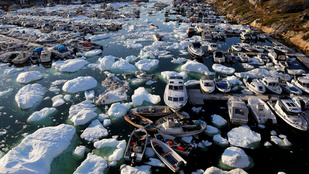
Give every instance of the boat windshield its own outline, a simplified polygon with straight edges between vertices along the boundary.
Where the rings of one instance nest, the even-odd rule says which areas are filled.
[[[244,109],[237,108],[236,107],[234,111],[235,113],[236,114],[242,116],[244,116],[245,112]]]
[[[196,48],[200,48],[201,46],[202,45],[198,42],[196,42],[192,43],[193,47]]]
[[[207,86],[212,87],[214,84],[210,82],[206,82],[205,81],[204,86]]]
[[[183,86],[179,86],[169,85],[169,89],[172,90],[183,90]]]
[[[278,55],[278,60],[281,61],[285,61],[286,60],[286,56],[284,55]]]

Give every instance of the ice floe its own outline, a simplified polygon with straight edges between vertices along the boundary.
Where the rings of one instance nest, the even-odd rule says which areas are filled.
[[[104,56],[103,58],[99,58],[98,61],[100,64],[99,63],[98,67],[101,71],[110,70],[110,69],[114,63],[115,62],[115,58],[116,57],[112,56],[108,55],[110,56]]]
[[[209,125],[207,125],[207,127],[205,131],[206,134],[210,136],[213,136],[221,132],[220,131],[220,130],[213,126]]]
[[[107,114],[110,116],[117,117],[121,117],[125,115],[130,108],[130,105],[132,104],[128,103],[113,103],[109,109],[108,110]]]
[[[62,90],[69,93],[76,93],[81,91],[85,91],[96,87],[97,86],[97,82],[93,77],[89,76],[84,76],[86,77],[78,77],[74,79],[70,80],[69,80],[63,85]]]
[[[91,91],[86,91],[84,92],[86,100],[91,100],[95,97],[95,93],[92,89]]]
[[[250,164],[249,158],[245,152],[240,148],[236,147],[228,147],[223,153],[221,157],[222,162],[228,166],[235,168],[245,168],[249,166]]]
[[[22,109],[26,109],[31,108],[37,103],[43,99],[43,95],[45,94],[45,88],[41,85],[36,83],[34,84],[29,84],[23,87],[19,90],[15,96],[15,100],[20,108]]]
[[[184,80],[185,79],[187,78],[187,73],[185,72],[180,72],[180,73],[173,71],[164,71],[160,73],[162,74],[160,75],[162,75],[164,79],[169,80],[169,77],[174,76],[182,76]]]
[[[91,142],[99,141],[97,140],[108,135],[108,133],[107,129],[105,129],[100,121],[96,119],[85,129],[81,135],[81,138]]]
[[[122,59],[121,59],[117,61],[113,63],[113,64],[110,69],[113,72],[117,73],[121,72],[122,73],[126,73],[135,72],[137,69],[134,65],[130,64],[129,61]]]
[[[129,55],[131,56],[127,56],[126,59],[128,62],[134,62],[139,58],[133,55]]]
[[[51,115],[57,111],[56,108],[50,108],[46,107],[40,110],[41,111],[36,111],[29,116],[27,120],[29,122],[31,122],[38,121],[47,117]]]
[[[94,35],[88,38],[92,41],[94,41],[106,39],[111,37],[111,35],[107,33],[104,34]]]
[[[87,156],[87,157],[75,171],[74,174],[80,174],[91,173],[96,174],[103,173],[104,169],[108,167],[106,160],[103,158],[94,154],[90,153]]]
[[[235,69],[230,67],[225,66],[220,64],[213,64],[212,67],[212,69],[216,72],[225,74],[230,75],[228,74],[233,74],[235,71]]]
[[[212,120],[211,120],[214,126],[218,127],[219,128],[224,126],[227,125],[227,120],[226,120],[222,117],[220,115],[214,114],[212,115],[211,116]]]
[[[85,60],[81,59],[70,59],[63,61],[59,60],[55,62],[53,62],[52,67],[53,67],[59,71],[64,72],[76,72],[78,71],[87,65],[89,62]]]
[[[86,149],[86,147],[81,145],[79,146],[77,146],[74,151],[73,154],[74,155],[78,157],[83,157]]]
[[[96,149],[100,149],[106,147],[116,147],[116,148],[111,155],[107,157],[109,162],[115,161],[119,161],[122,157],[123,159],[123,154],[125,150],[126,146],[126,142],[125,140],[121,140],[119,141],[115,139],[111,138],[112,139],[103,139],[94,143],[94,146]]]
[[[245,126],[242,126],[234,128],[227,133],[229,143],[234,146],[236,146],[244,148],[249,148],[253,149],[257,147],[257,143],[260,143],[261,139],[261,135],[260,134],[253,131],[247,125],[243,125]]]
[[[55,107],[57,107],[62,105],[66,102],[63,100],[63,95],[60,94],[55,96],[51,99],[53,102],[52,106]]]
[[[85,101],[84,101],[75,105],[72,105],[69,109],[69,117],[68,117],[74,124],[75,125],[82,125],[87,123],[94,118],[97,117],[97,113],[95,113],[96,108],[94,104],[91,101],[87,100]]]
[[[229,144],[227,139],[222,137],[221,134],[217,134],[213,136],[213,141],[217,144],[221,146],[228,146]]]
[[[43,75],[38,71],[29,71],[27,72],[23,72],[18,75],[16,79],[17,82],[20,83],[24,84],[39,80],[43,78]]]
[[[176,64],[182,63],[186,61],[187,61],[187,59],[182,57],[180,57],[176,59],[174,58],[170,61],[173,63],[178,63]]]
[[[0,91],[0,97],[4,96],[12,92],[13,90],[13,88],[9,88],[9,89],[4,91]]]
[[[207,168],[204,173],[205,174],[246,174],[248,173],[244,170],[240,168],[233,169],[229,171],[226,171],[216,167],[212,166],[212,167]]]
[[[94,49],[92,50],[91,50],[85,53],[85,57],[90,57],[98,55],[102,53],[102,50],[100,49]]]
[[[159,159],[153,158],[149,158],[150,161],[144,163],[151,166],[161,167],[165,167],[165,164],[160,161]]]
[[[144,71],[148,71],[153,68],[157,65],[158,65],[159,61],[160,60],[154,59],[142,59],[144,60],[139,60],[139,61],[135,63],[135,65],[139,70]]]
[[[51,127],[47,127],[41,128],[36,131],[22,140],[22,142],[11,150],[3,157],[0,160],[0,165],[1,173],[29,173],[46,174],[50,173],[50,169],[52,161],[65,150],[70,144],[74,134],[75,134],[75,128],[70,125],[61,124],[57,126]]]
[[[138,166],[131,167],[131,166],[123,164],[124,165],[120,166],[120,173],[123,174],[150,174],[151,172],[151,166],[146,165]]]
[[[186,71],[199,73],[201,74],[210,73],[206,65],[203,64],[196,61],[188,60],[185,64],[181,66],[181,70]]]
[[[145,88],[144,87],[140,87],[135,90],[134,89],[134,94],[132,96],[132,105],[136,106],[141,105],[142,105],[144,101],[151,102],[149,103],[155,104],[159,103],[161,100],[160,95],[153,95],[147,92]]]

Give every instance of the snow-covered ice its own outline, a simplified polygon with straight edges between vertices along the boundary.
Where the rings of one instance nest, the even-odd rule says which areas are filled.
[[[151,172],[151,166],[146,165],[138,166],[131,167],[131,166],[123,164],[124,165],[120,166],[120,170],[121,174],[150,174]]]
[[[87,157],[75,171],[74,174],[80,174],[91,173],[96,174],[103,173],[104,169],[108,167],[106,160],[103,158],[97,155],[90,153],[87,156]]]
[[[43,75],[38,71],[30,71],[26,72],[23,72],[18,75],[16,79],[17,82],[20,83],[24,84],[32,82],[39,80],[43,78]]]
[[[214,114],[212,115],[211,116],[213,125],[219,128],[226,125],[227,124],[227,120],[226,120],[222,117],[220,115]]]
[[[62,105],[66,102],[63,100],[63,95],[60,94],[55,96],[51,99],[53,102],[52,106],[55,107],[57,107]]]
[[[207,66],[202,63],[200,63],[196,61],[188,60],[185,64],[181,66],[181,70],[186,71],[199,73],[201,74],[210,73],[207,67]]]
[[[207,127],[205,131],[206,134],[210,136],[213,136],[221,132],[220,131],[220,130],[213,126],[209,125],[207,125]]]
[[[230,67],[225,66],[220,64],[214,64],[213,63],[212,68],[215,72],[226,74],[230,75],[228,74],[233,74],[235,71],[235,69]]]
[[[94,143],[94,147],[97,149],[103,148],[106,147],[116,147],[116,148],[110,156],[108,156],[108,161],[117,161],[123,158],[123,154],[125,150],[126,146],[126,142],[125,140],[121,140],[119,141],[115,139],[111,138],[109,139],[103,139]]]
[[[89,76],[84,76],[86,77],[78,77],[74,79],[70,80],[69,80],[63,85],[62,90],[69,93],[76,93],[81,91],[85,91],[96,87],[97,86],[97,82],[93,77]]]
[[[0,97],[5,96],[7,94],[11,93],[13,90],[13,88],[9,88],[9,89],[4,91],[0,91]]]
[[[240,148],[236,147],[228,147],[223,153],[221,157],[222,162],[227,165],[234,168],[245,168],[249,166],[250,164],[249,158],[245,152]]]
[[[52,67],[53,67],[59,71],[64,72],[76,72],[78,71],[87,65],[89,62],[85,60],[81,59],[67,59],[69,60],[61,61],[59,60],[55,62],[53,62]]]
[[[173,71],[162,71],[161,74],[164,79],[169,80],[169,77],[174,76],[182,76],[184,80],[185,79],[187,78],[187,73],[185,72],[180,72],[180,73]]]
[[[229,143],[234,146],[236,146],[244,148],[249,148],[253,149],[257,147],[257,143],[260,143],[261,139],[261,135],[251,130],[249,126],[245,125],[243,126],[242,126],[234,128],[227,133]]]
[[[52,114],[56,111],[56,108],[50,108],[46,107],[40,110],[41,111],[36,111],[29,116],[27,120],[29,122],[39,121],[40,120],[46,118],[46,117],[51,115]]]
[[[129,61],[122,59],[121,59],[117,61],[113,63],[113,64],[110,69],[113,72],[117,73],[121,72],[122,73],[126,73],[135,72],[137,69],[134,65],[130,64]]]
[[[91,100],[95,97],[95,93],[92,89],[91,91],[86,91],[84,92],[86,100]]]
[[[22,109],[26,109],[31,108],[37,103],[43,99],[43,95],[45,94],[45,88],[41,85],[37,83],[33,84],[29,84],[23,87],[19,90],[15,96],[15,100],[20,108]]]
[[[81,135],[81,138],[91,142],[98,141],[98,139],[99,139],[108,135],[108,133],[107,129],[104,128],[101,122],[97,119],[96,119],[85,129]]]
[[[81,146],[77,146],[73,152],[74,155],[78,157],[80,157],[84,156],[85,150],[86,150],[86,146],[79,145]]]
[[[229,171],[226,171],[216,167],[212,166],[212,167],[207,168],[204,173],[205,174],[246,174],[248,173],[244,170],[240,168],[233,169]]]
[[[94,35],[88,38],[92,41],[94,41],[106,39],[112,36],[108,33],[106,33],[104,34]]]
[[[213,141],[221,146],[228,146],[229,144],[227,139],[222,137],[221,134],[216,134],[215,136],[214,134]]]
[[[139,70],[144,71],[148,71],[153,68],[157,65],[158,65],[159,61],[160,60],[154,59],[142,59],[144,60],[139,60],[139,61],[135,63],[135,65]]]
[[[97,113],[95,113],[96,108],[94,104],[91,101],[87,100],[85,101],[84,101],[75,105],[72,105],[69,109],[69,117],[68,117],[74,124],[75,125],[82,125],[87,123],[94,118],[97,117]]]
[[[159,159],[153,158],[149,158],[150,161],[144,163],[151,166],[161,167],[165,167],[165,164],[160,161]]]
[[[130,105],[132,104],[128,103],[113,103],[109,109],[108,110],[107,114],[110,116],[119,117],[123,117],[127,112],[130,108]]]
[[[102,53],[102,50],[100,49],[94,49],[92,50],[91,50],[85,53],[85,57],[90,57],[98,55]]]
[[[115,61],[115,57],[110,55],[109,56],[105,56],[101,58],[98,59],[99,64],[98,67],[101,71],[110,70],[110,69],[114,63]]]
[[[153,95],[147,92],[145,88],[144,87],[140,87],[135,90],[133,95],[132,96],[132,105],[136,106],[141,105],[142,105],[144,101],[151,102],[149,103],[155,104],[159,103],[161,100],[160,96],[158,95]]]

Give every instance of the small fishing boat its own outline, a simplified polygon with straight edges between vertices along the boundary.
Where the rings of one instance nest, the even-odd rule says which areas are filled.
[[[300,95],[302,94],[302,90],[296,86],[296,85],[285,80],[281,80],[279,77],[279,83],[282,89],[286,92],[290,94]]]
[[[231,91],[231,86],[229,82],[227,81],[229,80],[223,79],[216,79],[215,81],[216,89],[217,89],[221,92],[226,93],[230,91]]]
[[[259,53],[257,56],[257,60],[260,62],[265,64],[271,62],[270,57],[265,53]]]
[[[214,51],[213,54],[213,61],[216,63],[224,63],[225,62],[225,58],[223,52],[218,50],[216,51]]]
[[[241,100],[241,98],[234,96],[233,96],[229,98],[227,103],[229,116],[230,120],[231,123],[234,124],[239,125],[243,125],[247,124],[248,120],[248,110],[247,106],[244,101]]]
[[[51,62],[51,52],[48,50],[46,49],[42,51],[40,57],[40,62],[44,63],[47,62]]]
[[[71,55],[71,51],[69,51],[67,47],[63,46],[58,45],[60,46],[51,47],[50,46],[49,51],[51,51],[52,55],[53,55],[58,58],[63,59],[67,57],[70,57]]]
[[[201,58],[203,55],[204,54],[201,43],[199,42],[194,42],[189,45],[188,46],[188,51],[190,55],[194,58]]]
[[[185,118],[184,118],[176,113],[165,116],[157,120],[155,123],[157,130],[160,133],[166,134],[178,137],[182,137],[195,135],[200,133],[206,130],[207,125],[205,121],[199,120],[193,120]]]
[[[250,77],[247,77],[243,79],[243,81],[246,87],[253,92],[257,94],[262,94],[266,92],[266,89],[263,83],[258,79],[254,79]]]
[[[267,104],[262,100],[254,96],[252,96],[248,98],[248,103],[250,110],[251,108],[252,113],[258,124],[267,124],[265,123],[277,124],[277,122],[276,118],[274,114]]]
[[[279,84],[279,81],[277,79],[270,77],[264,77],[262,80],[262,82],[268,90],[276,94],[280,94],[282,93],[282,89]]]
[[[278,65],[284,68],[288,67],[287,58],[286,54],[283,52],[277,49],[272,50],[274,51],[268,53],[268,55],[271,59],[274,64],[277,65]]]
[[[202,92],[205,93],[211,93],[216,89],[215,84],[214,78],[208,75],[209,76],[202,76],[202,77],[199,82],[200,82],[200,87]]]
[[[146,117],[158,117],[165,116],[171,114],[172,114],[172,112],[168,106],[156,105],[152,105],[154,106],[144,106],[138,107],[131,109],[131,112],[137,113],[139,115]]]
[[[12,60],[12,63],[16,65],[18,65],[16,64],[20,65],[25,63],[30,59],[31,53],[30,51],[22,51],[17,57]]]
[[[297,79],[293,79],[292,82],[293,84],[303,91],[308,94],[309,92],[309,78],[303,77],[298,77]]]
[[[38,47],[34,49],[31,56],[30,57],[30,61],[33,63],[31,64],[36,64],[40,62],[40,57],[42,50],[43,52],[43,47]]]
[[[129,123],[134,126],[138,128],[140,128],[144,129],[148,131],[154,131],[156,130],[155,126],[152,121],[136,113],[132,112],[130,113],[129,114],[124,116],[124,119]]]
[[[194,145],[190,143],[185,142],[181,137],[176,137],[171,135],[159,133],[157,134],[155,134],[155,138],[156,138],[161,141],[167,144],[168,145],[175,151],[179,154],[184,156],[188,156],[193,149],[194,147]]]
[[[303,117],[301,108],[300,108],[290,99],[282,99],[278,98],[277,100],[271,100],[267,102],[272,110],[284,121],[289,125],[298,130],[305,131],[309,130],[308,129],[308,124],[304,117]]]
[[[212,52],[217,50],[218,48],[217,43],[209,43],[208,46],[208,51]]]
[[[152,147],[156,154],[165,165],[175,173],[181,169],[182,167],[186,166],[187,162],[171,148],[166,144],[159,140],[155,138],[151,138],[150,143]]]
[[[240,62],[245,63],[245,62],[249,62],[250,59],[248,55],[242,52],[239,52],[237,55],[240,60]]]
[[[232,51],[234,51],[238,52],[242,51],[242,47],[238,44],[233,44],[231,47]]]
[[[131,166],[132,166],[136,163],[134,162],[138,162],[138,163],[142,161],[146,148],[146,147],[148,140],[148,134],[146,130],[144,129],[136,129],[134,130],[133,130],[129,139],[124,155],[124,159],[131,162]]]

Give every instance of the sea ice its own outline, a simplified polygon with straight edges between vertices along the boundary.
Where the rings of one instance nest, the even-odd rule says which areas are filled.
[[[180,72],[180,73],[173,71],[164,71],[162,72],[161,73],[162,77],[167,80],[169,80],[169,77],[174,76],[182,76],[184,80],[185,79],[187,78],[187,73],[185,72]]]
[[[159,103],[161,100],[160,95],[153,95],[147,92],[145,88],[144,87],[140,87],[135,90],[133,95],[132,96],[132,105],[136,106],[141,105],[142,105],[144,101],[151,102],[149,103],[155,104]]]
[[[238,168],[228,171],[223,170],[219,168],[213,166],[208,168],[207,168],[204,173],[205,174],[247,174],[247,172],[242,169]]]
[[[62,98],[66,101],[70,101],[71,97],[71,95],[67,94]]]
[[[3,75],[8,75],[13,74],[17,72],[22,71],[25,69],[23,68],[8,68],[10,69],[5,69]]]
[[[115,61],[115,57],[113,56],[104,56],[103,58],[99,58],[98,60],[100,64],[99,63],[98,67],[101,71],[110,70],[110,69],[114,63]]]
[[[97,117],[97,113],[95,113],[96,108],[94,104],[92,104],[92,102],[88,100],[87,100],[75,105],[72,105],[69,110],[69,117],[68,117],[74,124],[75,125],[82,125],[87,123],[94,118]]]
[[[117,61],[113,63],[113,64],[110,69],[113,72],[117,73],[121,72],[122,73],[126,73],[135,72],[137,69],[134,65],[130,64],[127,60],[121,59]]]
[[[292,144],[288,141],[286,137],[282,138],[280,136],[280,138],[276,136],[271,136],[271,141],[281,147],[291,146]]]
[[[187,59],[182,57],[178,57],[177,59],[174,58],[170,61],[173,63],[178,63],[176,64],[182,63],[186,61],[187,61]]]
[[[52,86],[52,88],[51,86],[48,90],[55,93],[56,94],[58,94],[60,91],[61,90],[57,87]]]
[[[209,71],[206,65],[203,64],[196,61],[188,60],[185,64],[181,66],[181,70],[185,71],[194,72],[202,74],[209,73]]]
[[[228,146],[229,145],[228,140],[222,137],[221,134],[216,134],[215,136],[214,134],[213,141],[221,146]]]
[[[156,57],[154,55],[148,52],[141,50],[138,56],[140,59],[146,59],[151,58],[149,59],[153,59]]]
[[[74,155],[80,157],[84,156],[84,155],[86,148],[85,146],[79,145],[81,146],[77,146],[74,151],[73,154]]]
[[[149,162],[145,162],[145,164],[152,166],[161,167],[165,167],[165,163],[164,165],[159,159],[153,158],[149,158],[150,161]]]
[[[53,62],[52,67],[53,67],[59,71],[64,72],[76,72],[78,71],[87,65],[89,62],[85,60],[81,59],[67,59],[69,60],[61,61],[59,60],[55,62]]]
[[[229,143],[234,146],[242,147],[245,148],[249,148],[254,149],[256,143],[260,143],[261,139],[261,135],[251,130],[249,126],[245,125],[243,126],[242,126],[234,128],[227,133]]]
[[[123,117],[127,112],[130,108],[130,103],[113,103],[109,109],[107,113],[110,116],[119,117]]]
[[[94,147],[97,149],[100,149],[106,147],[116,147],[116,148],[113,152],[108,158],[109,161],[116,161],[120,160],[123,156],[124,150],[125,152],[126,145],[126,141],[124,140],[119,141],[115,139],[111,138],[112,139],[103,139],[94,143]]]
[[[62,105],[66,102],[63,100],[63,95],[60,94],[55,96],[51,99],[53,102],[52,106],[55,107],[57,107]]]
[[[13,91],[13,88],[9,88],[9,89],[4,91],[0,91],[0,97],[4,96],[9,93]]]
[[[0,136],[2,136],[6,134],[8,132],[5,130],[1,131],[0,132]],[[1,154],[1,150],[0,153],[0,158],[2,155]]]
[[[242,81],[240,81],[237,77],[233,75],[234,76],[227,76],[227,79],[230,84],[234,86],[237,85],[243,85]]]
[[[45,118],[50,115],[54,113],[56,110],[56,108],[50,108],[46,107],[44,108],[39,111],[37,111],[33,113],[28,117],[27,121],[30,122],[38,121]]]
[[[213,136],[220,133],[220,130],[213,126],[209,125],[207,125],[207,127],[205,131],[206,134],[210,136]]]
[[[75,171],[74,174],[84,174],[89,173],[96,174],[103,173],[104,169],[108,167],[106,160],[101,157],[91,153],[90,152],[87,156],[87,157]]]
[[[151,172],[151,166],[146,165],[138,166],[131,167],[131,166],[124,164],[120,166],[120,170],[121,174],[150,174]]]
[[[194,112],[199,113],[202,109],[202,107],[193,107],[190,109]]]
[[[111,125],[111,120],[109,119],[104,119],[103,124],[104,127],[106,127],[110,125]]]
[[[54,86],[56,86],[64,83],[68,80],[56,80],[52,82],[51,85]]]
[[[189,80],[183,84],[186,86],[196,85],[200,83],[199,80]]]
[[[235,147],[228,147],[223,153],[221,157],[222,162],[227,165],[234,168],[245,168],[249,166],[250,164],[249,158],[246,154],[241,148]]]
[[[90,142],[91,142],[99,141],[97,140],[108,135],[108,133],[107,128],[106,130],[98,119],[96,119],[85,129],[81,135],[81,138],[86,140]]]
[[[85,57],[90,57],[98,55],[102,53],[102,50],[100,49],[94,49],[92,50],[91,50],[85,53]]]
[[[96,105],[100,105],[109,104],[117,102],[124,100],[127,100],[127,96],[126,91],[124,91],[121,89],[117,89],[115,90],[106,92],[106,93],[100,95],[96,101],[95,102]]]
[[[86,91],[84,92],[86,100],[92,100],[94,98],[95,94],[96,93],[92,90],[90,91]]]
[[[234,70],[236,69],[229,67],[219,64],[213,64],[212,67],[215,72],[226,74],[232,74],[236,71]]]
[[[128,62],[134,62],[139,58],[133,55],[129,55],[131,56],[127,56],[126,59]]]
[[[74,134],[76,130],[73,126],[69,125],[62,124],[57,126],[51,127],[47,127],[41,128],[36,131],[30,135],[26,136],[19,145],[10,150],[5,156],[0,159],[0,165],[1,173],[29,173],[46,174],[50,173],[50,167],[53,160],[55,158],[63,152],[70,144]]]
[[[29,84],[23,87],[19,90],[15,96],[15,100],[20,108],[23,109],[25,109],[32,108],[34,104],[35,104],[42,100],[45,93],[45,88],[41,85],[37,83],[33,84]]]
[[[17,82],[20,83],[24,84],[39,80],[43,78],[43,75],[38,71],[30,71],[28,72],[23,72],[18,75],[16,79]]]
[[[153,85],[151,84],[158,82],[153,80],[149,80],[144,84],[149,85]]]
[[[88,38],[92,41],[101,40],[111,37],[111,35],[107,33],[105,34],[95,35]]]
[[[69,80],[63,85],[62,90],[68,93],[76,93],[81,91],[85,91],[96,87],[97,86],[97,82],[93,77],[89,76],[84,76],[86,77],[78,77],[74,79],[70,80]]]
[[[224,126],[228,123],[227,122],[224,118],[219,115],[214,114],[212,115],[211,116],[213,125],[219,128]]]
[[[158,65],[159,61],[160,60],[154,59],[142,59],[144,60],[139,60],[139,61],[135,63],[135,65],[139,70],[144,71],[149,71],[149,70],[157,65]]]

